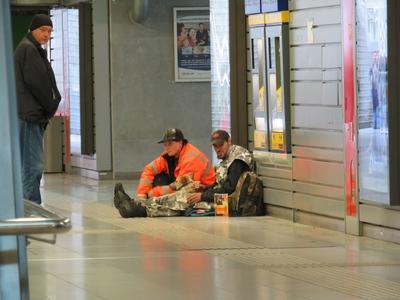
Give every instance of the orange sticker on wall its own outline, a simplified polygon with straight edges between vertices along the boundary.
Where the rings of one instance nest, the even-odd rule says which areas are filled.
[[[265,149],[267,148],[266,141],[266,134],[264,131],[260,131],[256,130],[254,132],[254,147],[258,149]]]
[[[284,133],[280,132],[272,132],[271,145],[271,150],[276,150],[280,151],[284,150]]]

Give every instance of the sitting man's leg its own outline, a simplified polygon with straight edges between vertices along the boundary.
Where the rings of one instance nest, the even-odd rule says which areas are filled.
[[[123,187],[121,183],[116,183],[114,189],[114,205],[118,210],[121,216],[125,218],[136,217],[147,217],[147,211],[145,206],[140,203],[140,202],[130,198],[128,194],[125,192]],[[153,186],[162,186],[167,185],[174,181],[174,179],[170,177],[167,173],[161,173],[156,175],[153,182]]]
[[[125,218],[136,217],[146,217],[147,215],[146,208],[143,206],[138,202],[133,199],[130,198],[126,193],[121,183],[117,183],[115,186],[114,191],[114,205],[118,210],[121,216]]]

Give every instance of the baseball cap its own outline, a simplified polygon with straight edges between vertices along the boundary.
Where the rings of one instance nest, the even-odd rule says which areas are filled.
[[[163,139],[158,142],[159,143],[163,143],[167,141],[186,141],[183,134],[181,130],[177,128],[168,128],[164,134]]]
[[[211,136],[211,144],[214,145],[220,145],[229,140],[230,138],[230,137],[229,133],[224,130],[216,130],[218,131],[214,131]]]

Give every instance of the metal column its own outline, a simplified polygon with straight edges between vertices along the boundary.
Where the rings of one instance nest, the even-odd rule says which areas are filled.
[[[9,1],[0,1],[0,91],[0,135],[2,138],[2,145],[0,149],[0,190],[2,194],[0,215],[0,219],[8,219],[23,216],[23,202],[21,181],[17,115],[14,75],[11,34],[10,5]],[[0,299],[29,299],[29,293],[26,252],[25,236],[20,236],[11,235],[7,236],[0,236]]]
[[[345,195],[346,211],[345,215],[346,233],[360,236],[359,208],[357,182],[358,173],[357,162],[356,128],[355,93],[355,67],[354,56],[355,42],[354,38],[355,28],[355,17],[354,12],[355,4],[353,0],[351,1],[345,1],[342,6],[343,30],[343,79],[344,103],[345,153]]]

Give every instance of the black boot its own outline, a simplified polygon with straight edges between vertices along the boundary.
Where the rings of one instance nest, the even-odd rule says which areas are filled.
[[[136,217],[147,217],[147,212],[145,206],[144,206],[139,202],[135,202],[136,206]]]
[[[138,217],[147,217],[147,215],[146,208],[139,203],[130,198],[128,194],[125,192],[123,187],[121,183],[116,183],[114,189],[114,205],[118,210],[120,214],[123,218]]]
[[[132,199],[126,193],[123,188],[122,183],[116,183],[114,189],[114,205],[118,210],[120,206],[128,202],[129,203]]]
[[[118,209],[120,214],[123,218],[140,217],[147,217],[147,215],[146,208],[140,204],[140,203],[133,200],[129,201],[123,201],[120,205]]]

